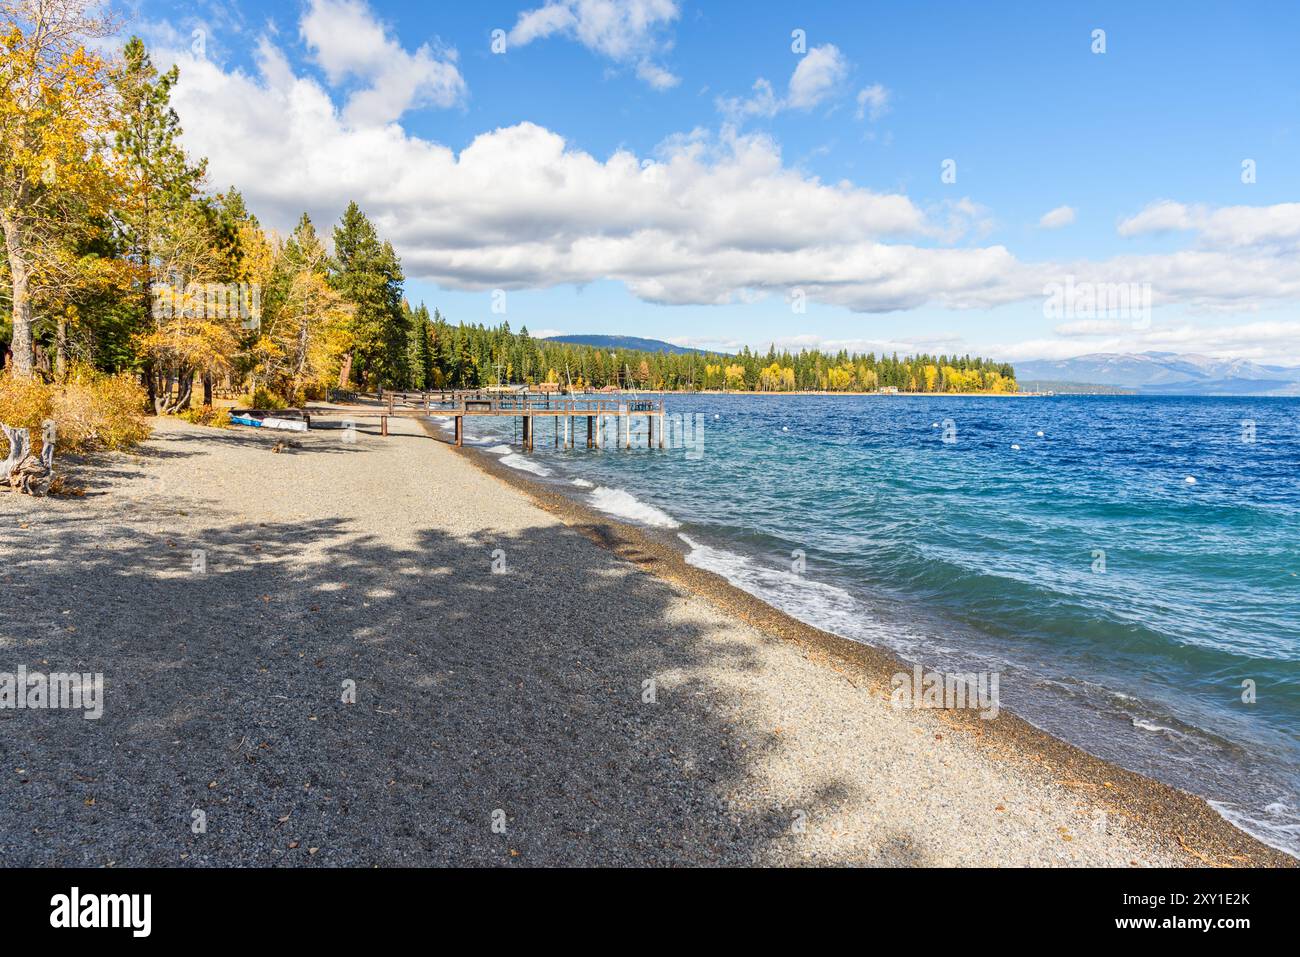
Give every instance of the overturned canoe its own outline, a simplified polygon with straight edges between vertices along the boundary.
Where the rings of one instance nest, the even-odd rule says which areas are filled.
[[[232,423],[251,427],[306,432],[310,426],[310,417],[302,411],[293,409],[280,411],[273,415],[259,410],[231,410],[230,419]]]
[[[267,417],[262,419],[261,426],[265,428],[269,428],[292,431],[299,431],[304,432],[308,430],[309,426],[307,421],[300,419],[288,419],[276,417]]]

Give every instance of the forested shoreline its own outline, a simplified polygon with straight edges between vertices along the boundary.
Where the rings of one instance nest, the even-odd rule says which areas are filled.
[[[497,326],[450,324],[436,309],[431,319],[423,306],[409,313],[413,337],[406,381],[389,387],[414,389],[473,388],[496,384],[554,382],[567,389],[616,387],[661,390],[794,391],[869,392],[887,388],[913,392],[1016,392],[1012,366],[972,356],[923,355],[906,357],[810,350],[757,352],[746,348],[736,354],[651,352],[552,342],[531,337],[526,327],[513,334],[507,321]]]

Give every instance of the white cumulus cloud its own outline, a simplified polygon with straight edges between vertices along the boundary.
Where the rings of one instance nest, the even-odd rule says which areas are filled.
[[[362,85],[349,96],[344,112],[345,119],[352,126],[381,125],[395,120],[411,109],[427,106],[450,107],[463,100],[467,88],[450,51],[436,51],[427,43],[410,54],[374,16],[370,8],[359,0],[310,0],[300,20],[300,35],[332,85],[355,81]]]
[[[847,60],[833,43],[811,48],[799,62],[789,82],[787,103],[790,108],[808,110],[823,102],[842,82],[847,75],[849,69]]]
[[[521,12],[506,41],[511,46],[523,46],[535,41],[558,35],[575,40],[594,52],[619,63],[635,63],[638,77],[659,91],[676,86],[680,79],[654,60],[668,45],[662,38],[662,31],[681,15],[676,0],[548,0],[543,6]]]
[[[826,44],[809,50],[798,62],[788,82],[786,93],[778,97],[771,83],[766,79],[761,77],[755,81],[750,97],[718,98],[716,102],[719,111],[733,121],[741,121],[750,117],[771,117],[783,110],[792,109],[809,110],[828,99],[842,84],[849,71],[849,62],[834,44]]]
[[[902,193],[874,191],[847,181],[826,182],[786,163],[774,138],[725,128],[720,135],[697,130],[668,138],[649,156],[622,149],[597,157],[552,130],[527,122],[483,131],[460,150],[409,133],[399,124],[354,124],[321,80],[294,68],[271,38],[260,39],[255,70],[229,69],[185,49],[154,51],[159,64],[179,63],[182,77],[174,98],[191,152],[208,157],[214,185],[237,184],[264,223],[286,230],[306,210],[325,231],[355,199],[397,247],[408,275],[460,290],[533,289],[613,279],[647,302],[695,304],[742,302],[802,289],[810,299],[866,313],[923,307],[976,308],[1042,302],[1047,282],[1150,282],[1153,302],[1231,311],[1300,301],[1296,204],[1197,211],[1198,247],[1175,252],[1076,262],[1024,262],[1003,245],[947,245],[964,237],[978,241],[988,216],[968,198],[924,210]],[[346,48],[317,46],[323,70],[338,77],[361,76],[388,36],[381,31]]]
[[[1177,231],[1192,231],[1197,233],[1204,244],[1211,247],[1293,246],[1300,242],[1300,203],[1286,203],[1267,206],[1231,206],[1212,209],[1203,205],[1189,205],[1172,201],[1162,200],[1151,204],[1135,215],[1124,220],[1118,226],[1119,235],[1127,237]]]

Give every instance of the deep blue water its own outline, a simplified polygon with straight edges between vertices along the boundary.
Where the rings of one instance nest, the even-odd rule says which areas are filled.
[[[703,456],[692,460],[681,451],[625,451],[553,450],[548,425],[540,426],[534,455],[506,463],[532,466],[589,503],[675,531],[691,548],[690,558],[798,617],[850,638],[888,646],[927,666],[952,671],[999,671],[1002,705],[1090,752],[1209,798],[1222,813],[1270,843],[1300,855],[1300,399],[1091,396],[1016,398],[965,397],[668,396],[669,411],[704,414]],[[1255,703],[1242,702],[1246,681],[1254,682]],[[802,575],[792,569],[796,550],[805,555]],[[946,419],[955,431],[955,442],[943,442]],[[489,438],[476,420],[473,438]]]

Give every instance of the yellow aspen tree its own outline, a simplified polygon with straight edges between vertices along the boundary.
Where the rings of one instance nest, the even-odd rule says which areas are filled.
[[[12,304],[12,345],[14,373],[25,378],[33,375],[35,355],[33,332],[34,310],[42,296],[78,282],[78,277],[67,269],[66,244],[69,234],[107,209],[112,177],[101,146],[109,122],[104,61],[84,47],[87,41],[109,35],[112,25],[97,13],[101,5],[87,0],[0,0],[0,230],[3,234]]]

